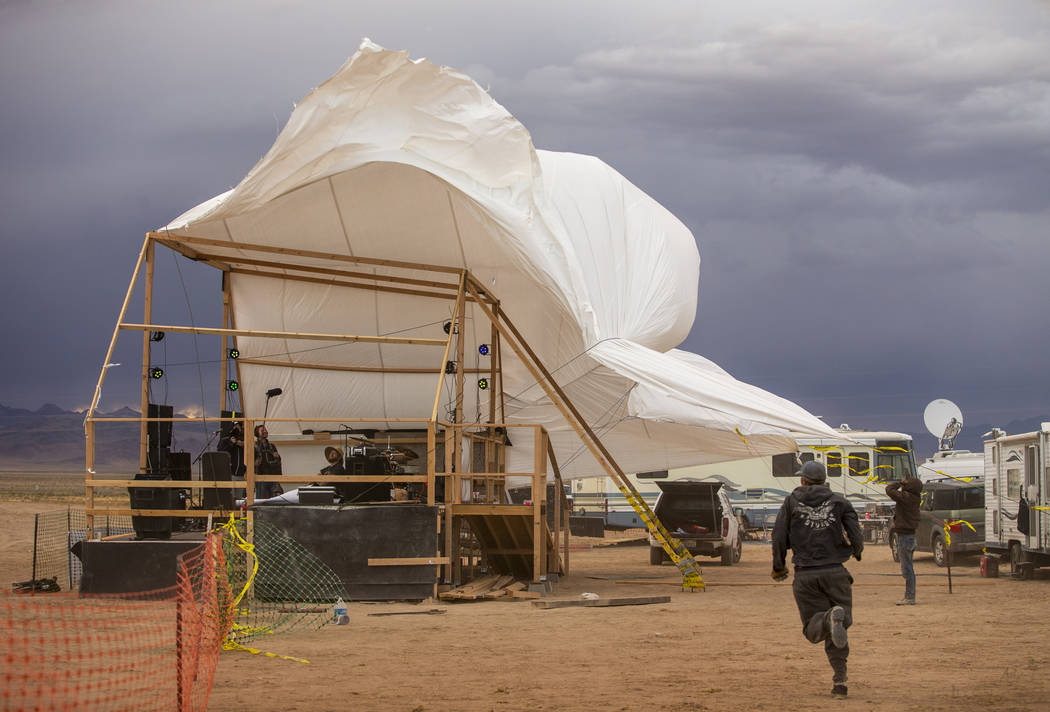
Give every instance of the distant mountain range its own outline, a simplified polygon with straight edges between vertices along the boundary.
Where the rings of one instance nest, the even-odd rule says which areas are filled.
[[[0,405],[0,470],[59,471],[83,472],[85,465],[84,412],[67,411],[56,405],[49,403],[34,411]],[[140,427],[138,423],[96,423],[96,472],[133,473],[138,470],[138,460]],[[191,452],[195,457],[203,448],[208,437],[201,423],[174,424],[172,449]],[[98,417],[139,417],[139,412],[126,406],[113,412],[98,413]]]
[[[0,405],[0,470],[83,471],[85,460],[84,412],[66,411],[48,402],[35,411]],[[96,424],[96,472],[137,472],[140,428],[137,423]],[[200,422],[174,425],[172,450],[188,451],[195,457],[204,448],[210,434]],[[964,425],[955,443],[956,450],[983,451],[983,435],[991,430],[993,425]],[[917,462],[921,462],[937,450],[939,441],[927,432],[912,433]],[[1009,433],[1021,433],[1039,430],[1041,422],[1050,421],[1050,416],[1014,420],[999,426]],[[139,417],[139,411],[124,407],[111,413],[99,413],[99,417]],[[218,427],[209,425],[211,432]]]

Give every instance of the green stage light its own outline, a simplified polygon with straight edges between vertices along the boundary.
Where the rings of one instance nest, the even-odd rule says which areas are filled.
[[[152,367],[149,371],[150,378],[155,379],[159,379],[164,376],[164,372],[162,368]]]
[[[230,348],[228,351],[228,358],[234,360],[238,359],[240,354],[238,349],[234,348]]]
[[[227,383],[227,390],[231,391],[235,391],[239,390],[239,382],[235,380],[229,380]]]
[[[478,386],[480,390],[487,390],[489,386],[489,382],[487,378],[482,378],[478,380]]]

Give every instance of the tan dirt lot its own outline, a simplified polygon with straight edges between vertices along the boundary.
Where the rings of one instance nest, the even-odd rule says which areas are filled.
[[[209,710],[389,710],[423,712],[471,710],[579,712],[597,710],[816,710],[853,708],[887,710],[1044,710],[1050,708],[1050,573],[1038,572],[1034,581],[980,579],[974,558],[953,568],[954,593],[949,596],[945,574],[926,553],[917,556],[919,606],[895,607],[904,587],[886,546],[868,546],[862,563],[847,564],[855,579],[848,702],[829,699],[830,671],[821,647],[804,641],[789,583],[773,584],[769,578],[769,545],[749,542],[739,565],[723,568],[714,560],[703,560],[707,592],[681,593],[675,568],[649,566],[646,548],[632,545],[585,549],[594,540],[574,539],[570,574],[547,599],[577,599],[588,590],[604,598],[669,595],[670,603],[630,607],[537,609],[527,601],[350,604],[351,625],[282,635],[255,643],[266,651],[309,659],[309,665],[234,651],[221,654]],[[32,513],[68,505],[59,501],[14,501],[0,491],[0,517],[7,535],[0,544],[0,574],[7,582],[29,578]],[[368,613],[444,609],[443,615],[373,617]]]

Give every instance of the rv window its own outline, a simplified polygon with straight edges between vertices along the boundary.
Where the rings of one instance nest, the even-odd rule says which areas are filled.
[[[1017,492],[1021,483],[1021,468],[1007,468],[1007,491],[1008,496],[1013,496],[1013,493]]]
[[[637,479],[664,479],[668,477],[668,471],[666,470],[658,471],[642,472],[636,473]]]
[[[804,463],[812,461],[815,459],[814,453],[806,452],[804,453],[800,453],[799,459],[801,463],[805,464]]]
[[[787,453],[772,456],[772,474],[776,477],[794,477],[798,469],[795,453]]]
[[[848,460],[849,474],[858,477],[867,477],[871,474],[870,469],[870,463],[869,454],[864,452],[853,452],[848,455]]]
[[[843,457],[841,451],[829,451],[826,455],[826,465],[827,475],[830,477],[840,477],[842,473],[842,463]]]

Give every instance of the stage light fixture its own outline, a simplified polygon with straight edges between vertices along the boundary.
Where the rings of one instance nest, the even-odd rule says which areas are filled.
[[[478,380],[478,386],[480,390],[487,390],[489,386],[489,382],[487,378],[482,378]]]
[[[490,352],[490,346],[487,344],[481,344],[478,348],[479,354],[483,356],[488,356]]]
[[[455,374],[457,369],[456,361],[446,361],[445,372],[447,374]]]
[[[155,342],[159,342],[163,340],[165,336],[165,332],[161,331],[152,331],[150,334],[150,341]]]
[[[238,359],[240,354],[238,349],[234,348],[229,348],[227,354],[229,359],[234,360]]]
[[[226,386],[228,391],[235,391],[239,390],[239,382],[236,380],[228,380]]]
[[[151,367],[149,371],[150,378],[155,379],[159,379],[163,377],[164,373],[163,369],[155,367]]]
[[[454,333],[458,334],[458,325],[454,326],[452,320],[444,322],[443,327],[443,331],[447,334]]]

